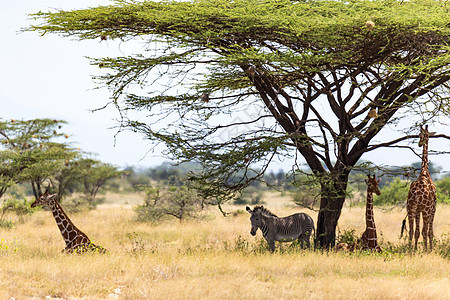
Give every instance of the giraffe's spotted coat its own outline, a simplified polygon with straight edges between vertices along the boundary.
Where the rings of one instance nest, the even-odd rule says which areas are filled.
[[[423,222],[422,234],[424,243],[424,249],[427,250],[428,242],[429,240],[430,250],[433,250],[433,224],[436,208],[436,188],[430,176],[428,165],[428,142],[430,134],[428,131],[428,125],[424,128],[421,127],[419,146],[423,146],[421,172],[417,180],[411,183],[407,201],[407,213],[409,224],[409,242],[410,248],[412,243],[412,236],[413,230],[415,240],[414,249],[417,249],[418,240],[420,235],[420,214],[422,214]],[[414,222],[415,224],[415,232],[414,229]]]
[[[43,205],[47,206],[51,209],[57,225],[61,232],[63,238],[66,244],[64,251],[70,253],[77,252],[75,253],[80,253],[88,251],[97,251],[101,253],[108,252],[105,248],[96,245],[92,243],[88,237],[80,230],[74,225],[55,198],[56,195],[50,195],[47,191],[39,197],[31,206],[34,207],[39,205]]]

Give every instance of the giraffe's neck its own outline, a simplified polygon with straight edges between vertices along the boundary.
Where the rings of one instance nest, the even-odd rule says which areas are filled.
[[[365,236],[367,245],[369,248],[373,248],[377,247],[377,239],[376,228],[374,219],[373,208],[373,197],[372,192],[367,191],[366,212],[366,227]]]
[[[51,205],[49,205],[51,209],[58,227],[59,228],[64,240],[67,245],[74,240],[75,237],[81,233],[71,221],[57,201],[53,200],[49,203]]]
[[[421,175],[425,175],[430,176],[429,174],[428,161],[428,141],[426,140],[423,144],[422,158],[421,169]]]

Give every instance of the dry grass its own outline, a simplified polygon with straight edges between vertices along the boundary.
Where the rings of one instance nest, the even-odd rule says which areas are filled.
[[[251,298],[274,299],[450,299],[450,261],[435,254],[395,255],[388,253],[382,254],[352,255],[344,253],[326,253],[306,251],[291,251],[288,244],[283,245],[284,252],[268,253],[251,252],[260,242],[260,232],[256,238],[249,235],[249,215],[245,212],[233,217],[223,218],[214,210],[208,212],[205,219],[185,222],[171,221],[156,225],[134,222],[134,213],[129,207],[137,199],[107,195],[107,203],[94,211],[71,215],[73,222],[97,243],[109,249],[109,254],[66,255],[59,253],[65,246],[50,212],[38,212],[11,230],[0,229],[0,299],[20,299],[52,297],[86,299],[234,299]],[[396,210],[385,212],[376,209],[375,216],[377,225],[385,241],[399,243],[398,236],[404,211]],[[342,213],[340,229],[353,228],[359,233],[364,229],[363,208],[346,208]],[[280,216],[299,211],[279,199],[277,194],[270,194],[266,199],[268,207]],[[450,232],[448,220],[450,207],[440,206],[437,212],[435,230],[437,236]],[[316,214],[309,212],[315,219]],[[229,206],[229,210],[238,208]]]

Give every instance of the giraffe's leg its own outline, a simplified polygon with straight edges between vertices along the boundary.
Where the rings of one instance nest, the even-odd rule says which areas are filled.
[[[408,214],[409,232],[409,237],[408,235],[409,241],[409,249],[413,248],[412,247],[412,241],[414,229],[414,221],[415,219],[413,214]]]
[[[434,218],[436,210],[436,195],[434,192],[434,200],[433,205],[431,209],[431,213],[429,223],[429,228],[428,230],[430,242],[430,251],[434,250],[433,249],[433,243],[434,235],[433,228]]]
[[[416,213],[415,220],[415,232],[414,230],[415,243],[414,250],[417,250],[418,240],[420,236],[420,211]]]
[[[429,223],[429,216],[424,212],[422,212],[423,221],[422,232],[423,239],[424,245],[424,251],[426,252],[428,247],[427,246],[428,237]]]
[[[433,249],[433,243],[434,235],[433,228],[434,216],[434,212],[432,212],[432,214],[429,219],[428,226],[428,235],[430,246],[430,251],[434,250]]]

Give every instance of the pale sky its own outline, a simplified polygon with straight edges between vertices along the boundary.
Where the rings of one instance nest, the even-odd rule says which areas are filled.
[[[116,129],[112,128],[117,125],[118,112],[113,107],[93,113],[89,111],[107,104],[110,94],[106,89],[94,90],[97,86],[90,77],[98,72],[97,67],[90,66],[86,56],[93,57],[128,55],[133,53],[133,47],[139,47],[139,43],[130,45],[120,44],[114,41],[100,42],[100,40],[79,42],[72,39],[49,34],[42,37],[36,32],[17,33],[21,27],[27,27],[31,22],[26,14],[41,11],[65,10],[91,7],[99,5],[109,5],[111,1],[97,0],[60,1],[54,0],[0,0],[0,34],[1,38],[0,55],[0,104],[1,110],[0,117],[5,120],[10,119],[54,118],[66,120],[69,124],[65,128],[74,146],[86,151],[99,154],[96,158],[120,167],[131,165],[148,167],[158,165],[165,161],[159,151],[147,153],[150,148],[150,143],[137,134],[129,132],[119,134],[115,140]],[[362,158],[384,165],[408,165],[419,160],[411,151],[404,149],[388,149],[371,153]],[[432,162],[442,167],[446,171],[450,171],[450,154],[430,157]],[[431,139],[430,149],[450,150],[450,141],[443,139]],[[391,140],[392,131],[386,127],[376,140],[383,141]],[[429,130],[450,135],[450,127],[443,125]],[[289,169],[289,162],[274,165],[271,169],[277,170],[279,168]]]

